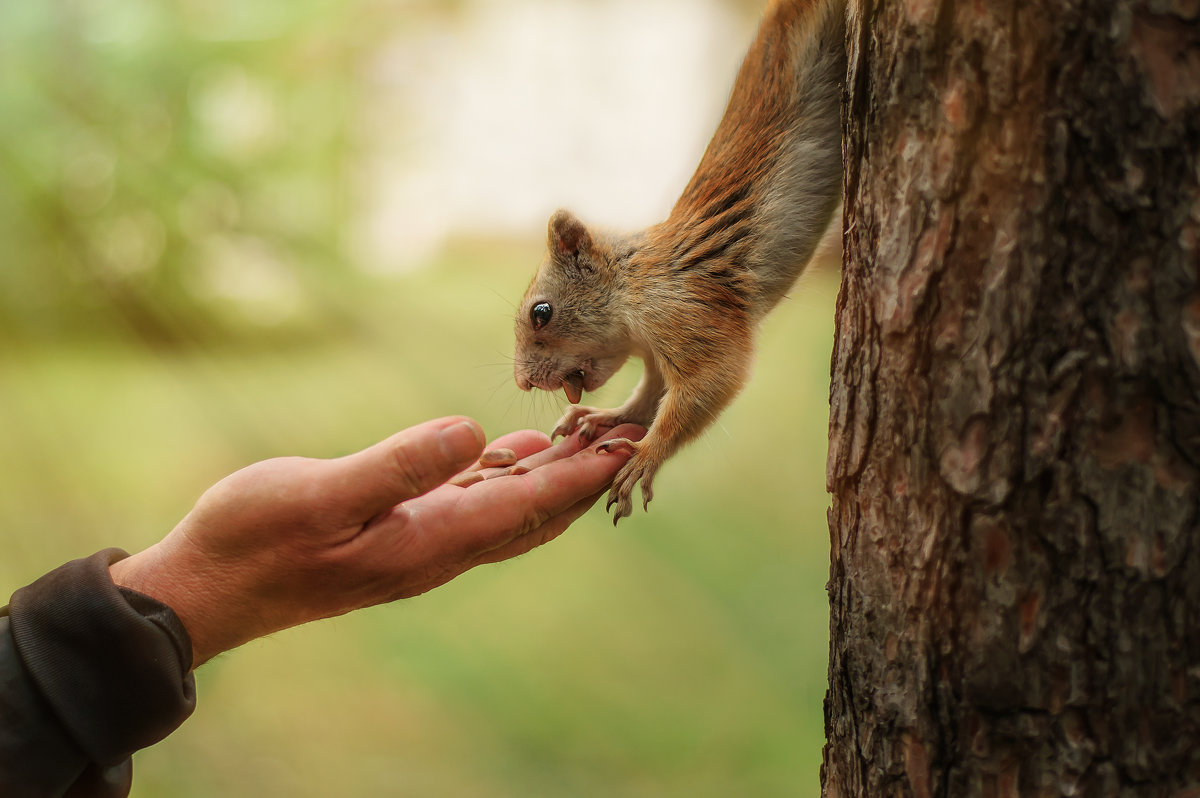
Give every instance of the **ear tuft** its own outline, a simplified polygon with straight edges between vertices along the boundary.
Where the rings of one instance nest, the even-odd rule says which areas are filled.
[[[548,246],[552,255],[575,258],[590,251],[593,245],[592,238],[585,225],[575,216],[571,212],[564,210],[557,210],[550,219],[548,230]]]

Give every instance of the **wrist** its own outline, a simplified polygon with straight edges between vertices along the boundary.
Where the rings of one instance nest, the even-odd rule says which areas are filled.
[[[173,567],[171,559],[163,555],[162,542],[110,565],[109,573],[115,585],[141,593],[165,605],[173,611],[187,632],[192,646],[192,668],[194,669],[225,649],[216,643],[210,631],[209,614],[203,610],[208,600],[205,592],[184,569]]]

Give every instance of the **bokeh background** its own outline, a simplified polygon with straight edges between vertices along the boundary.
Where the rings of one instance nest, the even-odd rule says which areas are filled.
[[[520,393],[511,380],[512,311],[541,255],[546,218],[560,204],[601,226],[636,228],[664,217],[713,130],[762,3],[722,0],[42,0],[0,3],[0,600],[60,562],[112,545],[137,551],[166,533],[210,483],[252,461],[284,454],[338,456],[427,418],[466,412],[495,434],[522,427],[551,428],[565,398]],[[678,455],[658,477],[654,506],[613,528],[599,506],[555,543],[510,563],[483,568],[420,598],[278,634],[221,657],[198,672],[199,710],[172,738],[136,756],[134,796],[324,796],[817,796],[827,647],[825,446],[834,269],[814,268],[765,325],[752,383],[711,432]],[[639,375],[634,363],[588,402],[619,404]]]

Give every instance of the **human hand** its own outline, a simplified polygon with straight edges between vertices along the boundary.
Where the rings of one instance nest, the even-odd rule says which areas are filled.
[[[553,539],[595,502],[627,458],[622,454],[600,454],[573,436],[551,447],[549,437],[534,431],[514,432],[495,440],[489,448],[512,448],[528,473],[487,479],[465,488],[445,482],[478,462],[485,439],[476,421],[450,416],[412,427],[360,452],[333,460],[288,457],[263,461],[236,472],[210,488],[177,527],[159,543],[110,567],[115,582],[160,600],[176,612],[193,641],[193,666],[257,637],[303,623],[427,592],[477,565],[509,559]],[[626,424],[601,437],[641,437],[642,428]]]

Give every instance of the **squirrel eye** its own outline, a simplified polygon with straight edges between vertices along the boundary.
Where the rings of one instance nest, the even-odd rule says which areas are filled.
[[[534,329],[538,330],[548,324],[551,319],[553,312],[550,304],[545,302],[536,303],[531,309],[530,314],[531,321]]]

